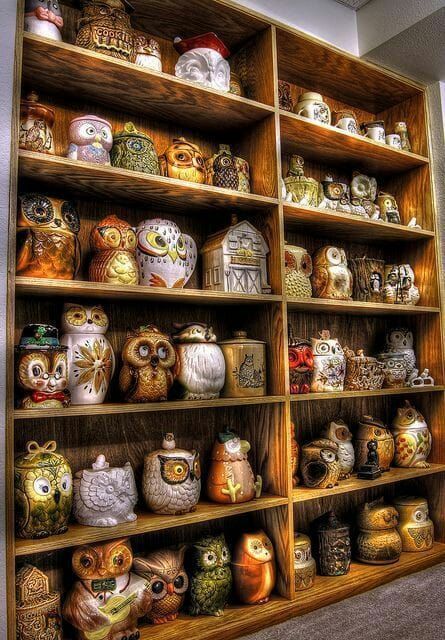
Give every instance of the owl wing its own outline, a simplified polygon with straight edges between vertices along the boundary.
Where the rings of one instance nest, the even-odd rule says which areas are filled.
[[[79,630],[91,632],[104,626],[110,623],[109,618],[99,611],[96,600],[83,585],[81,581],[77,581],[67,596],[63,608],[63,615],[69,623]]]
[[[75,160],[77,160],[77,155],[78,146],[74,143],[70,143],[67,155],[67,158]]]
[[[149,496],[152,504],[155,505],[157,509],[163,509],[171,504],[172,496],[172,491],[170,485],[165,482],[162,478],[158,458],[149,460],[144,470],[144,491],[145,495]]]
[[[320,267],[314,271],[311,277],[314,295],[320,297],[325,293],[329,281],[329,277],[328,270],[324,267]]]
[[[134,386],[135,382],[134,377],[132,374],[132,371],[129,365],[124,364],[120,372],[119,377],[119,385],[122,391],[127,394],[131,389],[132,385]]]
[[[82,480],[80,484],[79,496],[88,509],[101,512],[108,508],[110,508],[115,501],[114,493],[108,493],[106,489],[111,484],[109,474],[95,471],[91,473],[87,470],[84,470]]]
[[[196,602],[198,606],[201,610],[211,610],[215,608],[215,601],[220,600],[220,586],[219,582],[214,580],[205,574],[202,574],[195,577],[191,582],[190,595],[192,602]]]
[[[32,259],[32,245],[33,243],[32,238],[32,234],[27,230],[25,240],[21,245],[17,255],[17,260],[16,271],[19,276],[21,271],[25,270],[30,263]]]

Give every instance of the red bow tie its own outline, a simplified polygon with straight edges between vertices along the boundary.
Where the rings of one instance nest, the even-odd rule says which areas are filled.
[[[43,402],[46,400],[59,400],[63,402],[67,399],[63,391],[49,393],[51,392],[47,392],[37,391],[32,393],[31,398],[33,402],[38,403]]]

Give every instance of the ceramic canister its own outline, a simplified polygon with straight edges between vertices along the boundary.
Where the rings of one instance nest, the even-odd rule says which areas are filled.
[[[335,576],[344,575],[349,572],[351,557],[351,547],[350,530],[348,525],[338,520],[334,511],[329,511],[313,521],[312,526],[317,544],[316,549],[320,575],[327,576]]]
[[[32,91],[26,96],[26,100],[21,100],[20,107],[19,148],[42,153],[54,154],[54,142],[52,128],[54,121],[54,110],[38,102],[38,94]]]
[[[410,468],[427,468],[431,465],[426,461],[432,449],[432,435],[422,414],[406,399],[404,405],[398,408],[391,427],[395,443],[395,455],[394,462],[397,467]]]
[[[379,457],[379,466],[382,471],[388,471],[394,456],[394,452],[395,448],[393,436],[389,430],[382,421],[369,415],[363,415],[358,424],[358,429],[354,440],[355,458],[355,463],[356,469],[367,463],[368,453],[368,442],[372,440],[376,440],[378,444],[377,452]]]
[[[231,339],[224,340],[219,343],[224,355],[226,366],[225,384],[221,393],[221,397],[241,397],[262,396],[266,394],[267,387],[266,380],[266,357],[265,342],[248,338],[246,331],[235,331]]]
[[[138,131],[132,122],[127,122],[123,128],[125,129],[113,135],[113,146],[110,154],[112,166],[141,172],[156,175],[160,174],[158,157],[152,139],[146,134]]]
[[[36,567],[26,563],[18,571],[16,575],[16,640],[63,640],[61,613],[61,602],[60,593],[56,591],[50,592],[48,576]]]
[[[399,523],[397,528],[402,540],[402,550],[405,552],[417,552],[426,551],[432,548],[434,540],[434,525],[429,516],[428,503],[425,498],[412,496],[403,496],[394,499],[393,503],[399,514]]]
[[[402,540],[397,530],[398,520],[398,511],[391,505],[385,504],[383,498],[364,504],[357,511],[357,521],[358,533],[356,541],[356,556],[358,560],[367,564],[390,564],[398,561],[402,550]]]
[[[364,136],[369,138],[372,140],[385,143],[385,135],[384,120],[377,120],[375,121],[366,122],[361,124],[361,129]]]
[[[326,124],[331,124],[331,112],[329,107],[323,100],[321,94],[314,92],[305,92],[299,96],[298,102],[294,107],[294,111],[297,115],[301,115],[310,119]]]
[[[308,589],[312,587],[316,573],[316,565],[315,560],[311,554],[311,542],[309,536],[299,532],[294,533],[294,568],[295,590],[300,591]]]
[[[346,109],[346,110],[335,111],[333,114],[333,125],[337,128],[356,134],[358,133],[358,127],[356,118],[355,113],[351,110]]]
[[[384,364],[384,372],[385,376],[383,386],[385,388],[402,388],[406,386],[405,383],[407,376],[407,364],[403,353],[391,352],[386,352],[378,354],[378,360]]]
[[[386,135],[385,140],[387,145],[397,149],[401,149],[402,148],[401,139],[399,135],[397,134],[390,134]]]

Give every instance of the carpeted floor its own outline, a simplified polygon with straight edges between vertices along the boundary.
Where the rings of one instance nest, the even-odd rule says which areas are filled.
[[[398,580],[365,593],[300,617],[295,618],[251,635],[245,636],[240,640],[437,640],[443,640],[445,636],[445,563]]]

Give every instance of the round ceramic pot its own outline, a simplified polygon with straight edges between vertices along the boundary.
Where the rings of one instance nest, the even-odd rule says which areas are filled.
[[[361,124],[361,129],[364,136],[369,138],[374,141],[385,143],[385,134],[384,121],[382,120],[375,121],[365,122]]]
[[[311,588],[313,585],[316,572],[316,563],[311,554],[311,542],[309,536],[302,533],[296,532],[294,535],[294,569],[295,591],[302,591]]]
[[[355,114],[352,110],[341,110],[333,113],[333,125],[337,128],[341,129],[350,133],[358,134],[358,126]]]
[[[391,505],[385,504],[383,498],[364,504],[357,510],[357,521],[358,533],[356,541],[356,558],[360,561],[369,564],[390,564],[398,561],[402,551],[402,540],[397,530],[398,520],[398,511]]]
[[[69,159],[105,165],[110,165],[110,153],[113,143],[113,139],[111,125],[107,120],[93,115],[86,115],[75,118],[70,122],[69,129],[69,139],[70,143],[67,155]]]
[[[384,366],[384,379],[383,388],[402,388],[406,386],[405,383],[407,376],[407,366],[404,354],[403,353],[389,352],[386,352],[378,354],[378,359]]]
[[[112,166],[155,175],[159,175],[160,173],[158,157],[152,140],[148,135],[138,131],[132,122],[127,122],[123,130],[115,134],[113,138],[113,145],[110,156]]]
[[[422,414],[418,411],[406,400],[404,405],[398,408],[395,418],[393,420],[391,428],[395,443],[395,456],[394,461],[396,466],[406,468],[427,468],[430,466],[427,459],[431,451],[432,443],[432,436],[427,424]]]
[[[406,496],[396,498],[392,501],[399,514],[399,523],[397,528],[402,540],[402,550],[405,552],[419,552],[426,551],[432,548],[434,540],[434,525],[429,516],[428,501],[421,497]]]
[[[54,154],[54,142],[52,128],[54,121],[54,110],[38,102],[38,93],[32,92],[27,95],[26,100],[21,100],[20,107],[19,148],[31,151]]]
[[[367,463],[368,453],[368,442],[372,440],[376,440],[378,444],[377,452],[379,457],[379,466],[382,471],[389,471],[391,463],[394,457],[395,446],[393,437],[388,429],[381,420],[366,415],[361,417],[354,441],[355,459],[355,465],[356,469]]]
[[[135,63],[139,66],[161,72],[162,70],[162,61],[160,47],[158,42],[144,33],[142,32],[135,32]]]
[[[218,152],[206,160],[207,183],[211,185],[243,192],[250,193],[250,170],[249,165],[246,160],[232,155],[230,145],[220,144]]]
[[[314,92],[306,92],[301,94],[296,105],[294,107],[294,113],[319,122],[328,125],[331,123],[331,112],[329,107],[323,100],[321,94]]]
[[[266,371],[266,355],[265,342],[248,338],[246,331],[235,331],[231,339],[223,340],[219,344],[223,352],[226,365],[225,370],[225,382],[221,393],[222,397],[253,397],[263,396],[267,394]]]
[[[75,45],[112,57],[131,62],[135,60],[135,35],[131,25],[129,12],[131,8],[130,2],[125,2],[113,0],[82,0],[80,16],[77,23],[78,29]]]

